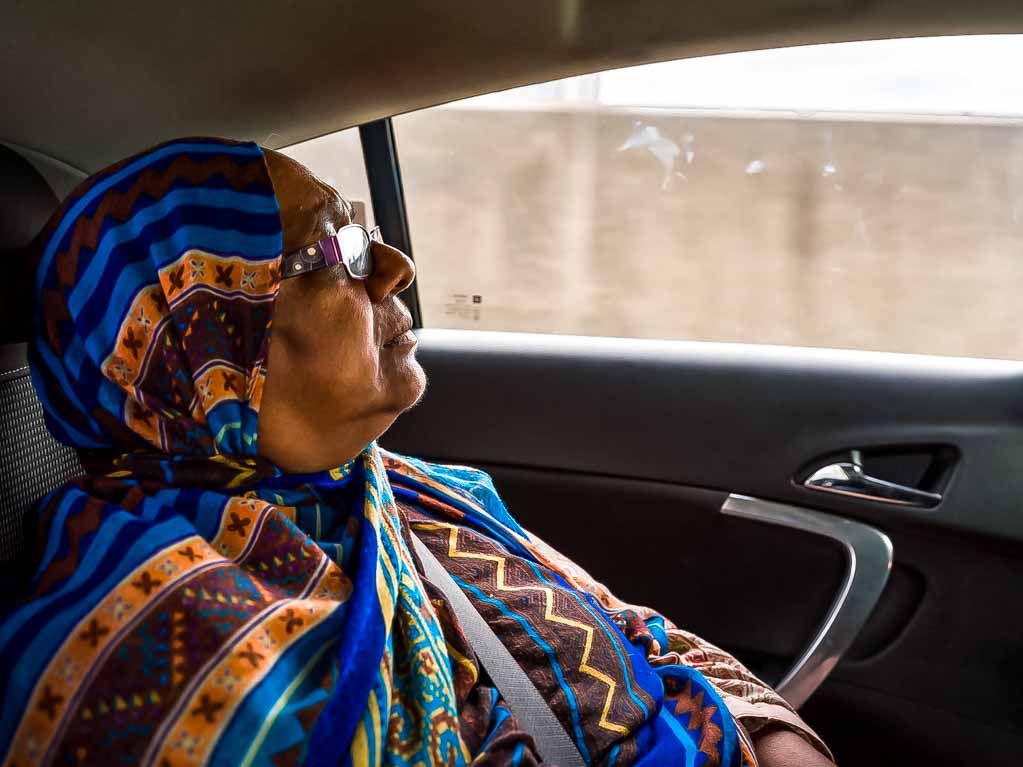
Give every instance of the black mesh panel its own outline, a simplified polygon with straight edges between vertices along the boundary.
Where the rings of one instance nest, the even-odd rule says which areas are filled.
[[[36,500],[53,488],[82,473],[75,451],[53,439],[44,425],[42,409],[31,384],[23,345],[4,347],[0,360],[0,562],[12,559],[22,548],[22,517]]]

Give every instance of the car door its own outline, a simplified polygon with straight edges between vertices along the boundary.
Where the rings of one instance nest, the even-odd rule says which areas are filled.
[[[1023,416],[1023,342],[1013,322],[1019,286],[1016,163],[1010,149],[1022,134],[1013,118],[950,116],[972,98],[949,77],[952,59],[977,82],[1011,56],[1015,38],[950,38],[831,46],[673,63],[536,86],[364,126],[361,135],[375,216],[387,239],[415,253],[419,288],[406,296],[421,326],[419,357],[430,378],[428,394],[382,438],[389,449],[439,461],[471,464],[489,470],[513,515],[630,601],[655,607],[679,624],[726,648],[779,688],[831,745],[840,764],[995,763],[1023,747],[1021,568]],[[328,176],[316,141],[292,149],[298,158]],[[970,107],[994,114],[1022,108],[981,97]],[[811,74],[827,70],[830,87],[821,90]],[[912,77],[918,88],[895,87]]]

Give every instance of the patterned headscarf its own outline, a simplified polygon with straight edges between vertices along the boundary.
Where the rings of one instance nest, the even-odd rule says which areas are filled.
[[[38,271],[38,314],[31,354],[33,382],[44,407],[48,427],[60,441],[84,450],[86,460],[133,450],[188,458],[226,456],[257,466],[257,415],[266,374],[266,359],[273,302],[277,294],[282,237],[279,208],[261,149],[257,145],[193,138],[161,145],[97,174],[79,186],[52,219]]]

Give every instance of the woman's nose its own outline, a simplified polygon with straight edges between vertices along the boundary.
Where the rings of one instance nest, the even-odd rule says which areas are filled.
[[[366,288],[370,298],[374,303],[381,302],[390,296],[398,294],[412,283],[416,273],[413,261],[401,251],[382,242],[374,242],[372,246],[373,266],[373,272],[366,281]]]

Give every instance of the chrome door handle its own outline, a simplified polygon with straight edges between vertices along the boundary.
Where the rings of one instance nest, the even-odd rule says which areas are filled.
[[[887,481],[867,475],[859,464],[851,461],[844,461],[830,464],[816,470],[803,481],[803,486],[812,490],[837,494],[890,504],[923,508],[935,507],[942,499],[941,494]]]

